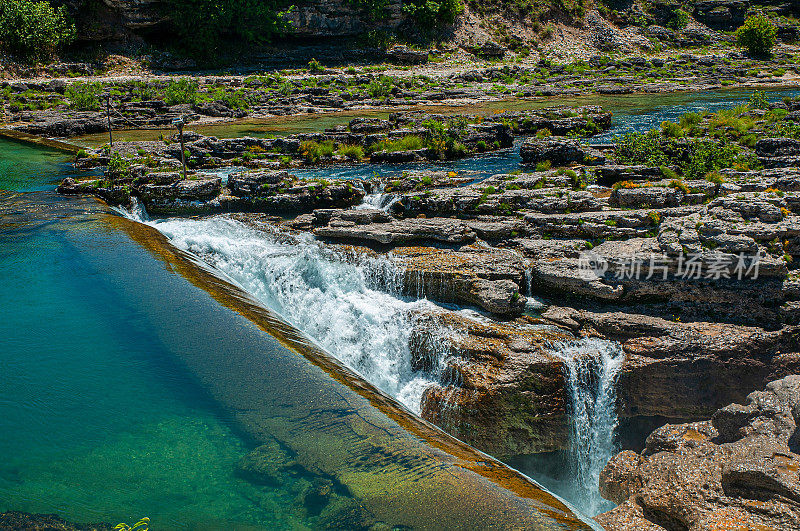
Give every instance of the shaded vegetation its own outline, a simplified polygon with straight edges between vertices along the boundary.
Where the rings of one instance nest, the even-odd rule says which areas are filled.
[[[31,61],[39,61],[51,58],[62,47],[72,42],[75,36],[75,26],[68,18],[64,7],[53,8],[47,1],[20,0],[0,0],[0,47],[9,52]]]

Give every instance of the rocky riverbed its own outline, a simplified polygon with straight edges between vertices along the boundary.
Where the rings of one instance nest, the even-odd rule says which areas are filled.
[[[599,55],[560,63],[544,57],[538,61],[507,61],[493,64],[474,59],[463,60],[422,73],[420,68],[381,66],[303,69],[247,75],[105,77],[89,75],[75,81],[68,77],[46,78],[24,78],[0,82],[0,102],[7,126],[29,133],[53,137],[67,137],[106,132],[110,123],[113,129],[166,129],[177,118],[194,124],[331,112],[397,109],[438,105],[462,105],[508,99],[595,94],[608,95],[708,90],[724,87],[797,84],[799,65],[790,47],[768,59],[750,57],[729,49],[708,53],[676,53],[660,57]],[[92,72],[88,65],[77,70]]]
[[[502,115],[484,120],[464,116],[456,133],[452,117],[400,113],[387,120],[354,120],[348,127],[319,134],[272,139],[218,139],[192,135],[185,146],[191,157],[211,167],[224,166],[254,147],[289,158],[282,169],[269,167],[232,172],[225,177],[192,172],[185,178],[174,168],[181,154],[174,141],[120,145],[135,160],[119,165],[120,157],[97,151],[79,159],[79,165],[111,164],[103,178],[89,181],[64,180],[58,188],[61,193],[88,193],[127,207],[139,201],[152,215],[201,215],[229,213],[251,225],[269,227],[287,234],[310,234],[344,261],[378,256],[390,262],[395,275],[383,287],[400,295],[476,309],[472,318],[447,307],[416,314],[409,342],[413,370],[435,375],[439,382],[425,390],[419,405],[422,416],[476,447],[501,457],[565,450],[569,442],[569,399],[565,392],[564,360],[555,353],[559,345],[591,337],[617,342],[626,356],[616,380],[617,413],[625,425],[694,422],[689,428],[664,427],[649,438],[643,455],[625,453],[611,461],[603,480],[603,493],[622,506],[599,519],[612,528],[626,517],[666,528],[702,528],[713,508],[684,519],[680,503],[696,496],[690,483],[685,497],[671,501],[669,510],[657,508],[657,494],[641,497],[642,479],[669,473],[675,454],[688,444],[692,452],[719,451],[742,438],[726,428],[701,422],[731,402],[741,402],[770,381],[800,372],[800,279],[795,265],[800,256],[800,103],[791,100],[770,104],[756,95],[751,104],[715,113],[691,113],[650,133],[633,133],[609,143],[592,143],[590,135],[608,128],[612,117],[598,108],[564,109]],[[404,171],[400,176],[362,181],[297,179],[291,169],[320,163],[302,155],[302,143],[370,146],[412,136],[431,143],[442,129],[467,148],[458,157],[479,153],[478,142],[509,145],[515,135],[524,136],[519,170],[482,179],[445,170]],[[735,511],[750,511],[740,499],[764,499],[749,468],[721,481]],[[752,521],[778,524],[796,517],[782,502]],[[780,482],[770,493],[793,489]],[[756,416],[740,411],[736,419]]]

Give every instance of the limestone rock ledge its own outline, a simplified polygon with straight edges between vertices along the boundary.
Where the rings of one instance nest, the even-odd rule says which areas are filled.
[[[800,418],[800,376],[793,375],[769,383],[764,391],[753,392],[748,396],[746,405],[731,404],[717,411],[710,420],[678,425],[666,425],[654,431],[648,438],[643,452],[622,451],[610,461],[600,475],[601,495],[621,505],[595,518],[608,530],[646,529],[656,531],[678,529],[693,530],[721,529],[800,529],[800,461],[797,425]]]
[[[445,364],[441,384],[426,389],[422,399],[422,416],[451,434],[483,451],[501,457],[552,451],[564,448],[568,440],[568,427],[564,389],[563,362],[552,350],[554,344],[573,340],[574,336],[561,330],[540,325],[527,316],[501,324],[493,321],[469,319],[455,312],[442,312],[417,318],[411,341],[412,367],[427,370],[442,359]],[[446,330],[431,341],[431,330]]]

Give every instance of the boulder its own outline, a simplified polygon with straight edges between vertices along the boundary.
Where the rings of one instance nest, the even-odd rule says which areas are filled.
[[[392,124],[387,120],[376,118],[368,118],[358,117],[360,118],[355,118],[349,122],[349,128],[352,133],[361,134],[368,134],[386,131],[392,128]]]
[[[731,404],[717,411],[709,421],[663,426],[650,435],[641,454],[625,451],[611,459],[600,475],[600,493],[620,506],[595,518],[608,530],[648,529],[657,530],[685,529],[690,530],[733,528],[752,529],[800,529],[800,458],[796,435],[800,406],[800,376],[793,375],[768,383],[765,390],[750,393],[746,405]]]
[[[336,219],[331,220],[329,225],[314,229],[314,234],[322,238],[350,240],[364,240],[384,244],[405,244],[422,241],[435,241],[455,244],[468,243],[474,241],[476,236],[474,232],[461,221],[447,218],[433,218],[431,219],[412,219],[359,225],[355,222]]]
[[[422,368],[442,362],[446,365],[443,385],[429,387],[423,394],[421,416],[462,440],[481,450],[500,457],[553,451],[565,448],[569,441],[562,360],[549,349],[553,343],[573,339],[570,334],[534,326],[527,317],[503,324],[472,320],[454,312],[426,314],[417,319],[412,334],[412,356],[415,366]],[[436,330],[448,330],[447,335],[437,334]]]
[[[608,202],[612,206],[622,207],[653,208],[659,208],[679,206],[684,198],[684,193],[678,189],[667,187],[637,187],[633,188],[620,188],[613,191]]]
[[[761,138],[756,142],[755,147],[756,154],[760,157],[793,156],[800,155],[800,141],[788,138]]]
[[[424,296],[438,301],[474,305],[496,315],[518,315],[525,309],[526,299],[522,294],[526,267],[525,261],[515,253],[506,250],[467,245],[458,250],[440,249],[429,247],[405,247],[395,249],[392,254],[393,262],[403,273],[403,292],[419,297]]]
[[[500,58],[504,57],[506,52],[506,48],[494,41],[488,40],[475,50],[476,54],[484,57],[495,58]]]
[[[700,22],[709,27],[720,30],[735,30],[743,24],[749,8],[750,2],[747,0],[703,0],[695,4],[693,12],[693,16]]]
[[[262,187],[266,185],[274,185],[290,178],[288,171],[280,171],[236,172],[229,175],[227,185],[234,195],[250,195],[257,194]]]
[[[520,152],[523,162],[528,163],[536,163],[548,161],[555,166],[561,166],[575,163],[586,164],[601,164],[606,160],[602,154],[576,141],[560,138],[548,138],[544,139],[534,138],[528,138],[521,147]]]
[[[395,63],[402,64],[417,65],[427,63],[429,58],[429,52],[426,50],[415,50],[403,45],[396,45],[386,50],[386,56],[389,61]]]

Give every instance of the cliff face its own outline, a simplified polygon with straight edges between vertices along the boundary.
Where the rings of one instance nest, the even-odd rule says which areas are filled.
[[[292,28],[291,32],[293,36],[302,37],[309,37],[354,36],[376,29],[396,29],[403,21],[401,0],[392,0],[387,7],[387,18],[378,22],[369,21],[359,10],[346,0],[310,0],[299,5],[289,14],[288,18]]]
[[[647,48],[653,37],[668,46],[694,46],[708,44],[721,38],[717,31],[732,31],[739,27],[750,13],[763,9],[775,16],[797,15],[800,11],[800,3],[781,0],[682,0],[634,0],[623,9],[609,13],[599,2],[595,2],[599,10],[589,9],[582,22],[575,13],[563,13],[561,20],[575,22],[576,30],[598,50]],[[56,5],[68,5],[77,23],[79,41],[114,41],[146,34],[169,36],[167,8],[168,0],[49,0]],[[374,20],[355,0],[288,0],[294,6],[287,16],[290,27],[289,36],[302,38],[351,37],[373,30],[396,31],[407,21],[402,9],[403,0],[388,0],[383,20]],[[530,28],[542,22],[528,16],[513,15],[513,2],[496,2],[484,10],[477,10],[471,1],[465,1],[467,11],[455,26],[462,27],[462,40],[483,42],[490,37],[503,43],[503,36],[513,34],[521,41],[541,39]],[[792,23],[777,18],[779,39],[793,42],[800,37],[800,30]],[[677,9],[687,12],[692,19],[687,27],[681,30],[671,29]],[[557,0],[544,0],[543,4],[554,12],[560,12]]]
[[[130,30],[137,30],[147,28],[151,28],[164,22],[168,19],[163,15],[162,4],[161,0],[102,0],[103,4],[105,5],[118,15],[121,25]]]
[[[54,3],[66,5],[70,8],[77,23],[79,40],[91,41],[106,40],[118,40],[131,35],[156,32],[169,21],[163,0],[68,0]],[[401,0],[390,0],[386,8],[386,17],[379,21],[373,21],[357,6],[347,0],[306,0],[298,3],[288,16],[291,36],[307,38],[355,36],[374,29],[392,30],[397,28],[404,20]]]
[[[731,404],[717,411],[710,420],[678,425],[668,424],[656,430],[647,438],[646,447],[641,454],[626,450],[613,457],[600,476],[600,489],[603,496],[619,504],[615,509],[597,516],[597,520],[609,531],[640,529],[651,531],[682,529],[694,531],[704,529],[798,529],[800,525],[800,480],[797,472],[800,465],[797,440],[797,425],[800,409],[800,377],[793,375],[767,384],[766,390],[748,394],[746,405]]]

